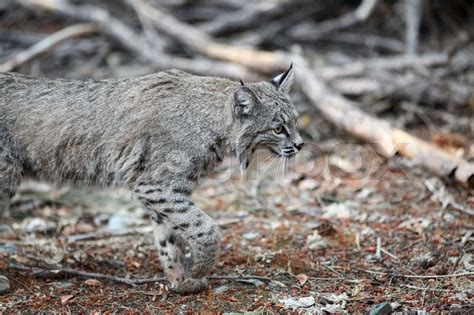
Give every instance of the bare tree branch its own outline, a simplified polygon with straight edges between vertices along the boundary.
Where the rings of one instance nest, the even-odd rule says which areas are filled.
[[[368,115],[359,109],[357,105],[329,89],[311,70],[307,62],[300,55],[294,55],[294,59],[297,77],[303,92],[320,111],[334,124],[354,136],[377,146],[380,154],[390,158],[397,154],[410,158],[441,177],[452,177],[461,183],[474,189],[474,164],[450,155],[444,151],[400,129],[393,127],[386,121]]]
[[[143,0],[137,0],[137,9],[141,11],[141,14],[146,15],[153,20],[156,27],[173,38],[182,43],[209,57],[224,60],[243,65],[262,73],[273,73],[282,69],[282,66],[289,62],[284,54],[262,51],[220,43],[215,41],[207,34],[190,25],[188,25],[152,6]]]
[[[361,22],[365,21],[370,16],[377,4],[378,0],[362,0],[358,7],[353,11],[336,18],[325,21],[318,24],[310,23],[301,24],[293,29],[290,33],[293,39],[302,40],[307,40],[309,39],[314,40],[330,33],[344,29]]]
[[[36,6],[72,17],[76,19],[97,23],[98,27],[105,33],[114,38],[124,47],[145,59],[151,62],[156,66],[162,69],[168,69],[175,68],[194,73],[235,78],[245,78],[248,80],[255,80],[259,78],[253,72],[242,66],[234,64],[209,60],[204,58],[196,58],[190,59],[172,56],[152,49],[142,37],[119,20],[110,15],[110,13],[98,7],[85,6],[75,6],[64,0],[18,0],[23,6]]]
[[[6,72],[11,71],[17,67],[32,60],[33,59],[50,50],[62,42],[68,39],[96,32],[98,31],[97,27],[93,24],[80,24],[67,27],[43,39],[26,50],[14,56],[9,60],[2,64],[0,64],[0,72]]]
[[[419,30],[421,18],[422,8],[422,0],[404,0],[404,10],[406,29],[405,33],[406,53],[411,54],[416,54],[419,38]]]

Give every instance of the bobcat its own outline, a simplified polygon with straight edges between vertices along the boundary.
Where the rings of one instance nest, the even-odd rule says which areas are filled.
[[[98,81],[83,81],[56,79],[37,79],[14,73],[0,73],[0,213],[6,208],[21,179],[28,176],[57,183],[69,182],[76,185],[122,186],[130,189],[149,211],[160,260],[172,290],[179,293],[199,292],[207,287],[206,275],[217,260],[220,236],[217,225],[191,201],[190,196],[198,180],[222,160],[226,147],[238,158],[242,169],[246,169],[256,148],[265,147],[278,156],[290,156],[302,149],[304,143],[296,128],[297,112],[288,95],[294,75],[292,66],[271,81],[245,84],[221,78],[196,76],[177,70],[172,70],[129,79],[114,79]]]

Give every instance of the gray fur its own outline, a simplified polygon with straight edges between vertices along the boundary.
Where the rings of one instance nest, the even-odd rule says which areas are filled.
[[[176,70],[166,71],[137,78],[88,81],[37,79],[13,73],[0,73],[0,212],[6,208],[21,179],[28,176],[57,183],[67,183],[79,186],[86,185],[121,186],[131,189],[150,211],[161,262],[173,289],[183,293],[201,291],[207,284],[205,276],[214,265],[218,255],[220,238],[217,225],[191,201],[190,196],[199,178],[211,170],[220,161],[227,146],[239,158],[242,168],[246,168],[255,149],[263,145],[278,155],[291,155],[301,149],[302,141],[296,129],[297,113],[287,94],[293,76],[291,68],[284,82],[261,82],[242,85],[227,79],[195,76]],[[186,248],[190,249],[190,255],[186,256]]]

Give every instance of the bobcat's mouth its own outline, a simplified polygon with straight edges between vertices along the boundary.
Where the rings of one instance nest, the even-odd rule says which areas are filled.
[[[270,152],[279,157],[290,157],[294,156],[298,152],[296,149],[292,148],[285,148],[277,150],[271,147],[269,147]]]

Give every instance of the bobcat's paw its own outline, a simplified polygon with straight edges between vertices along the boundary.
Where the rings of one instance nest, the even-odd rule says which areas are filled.
[[[214,266],[218,258],[220,246],[220,234],[216,225],[213,222],[213,225],[209,232],[204,235],[193,240],[190,244],[190,256],[185,259],[184,268],[187,274],[194,278],[200,278],[205,276]]]
[[[197,279],[195,278],[186,278],[186,279],[180,282],[176,282],[171,284],[170,288],[173,292],[181,294],[185,294],[198,293],[206,289],[208,285],[208,282],[206,278]]]

